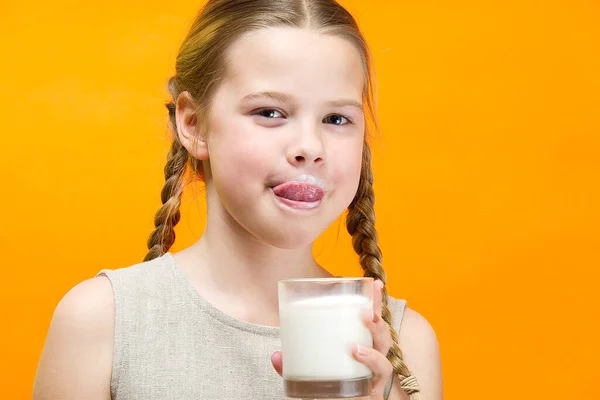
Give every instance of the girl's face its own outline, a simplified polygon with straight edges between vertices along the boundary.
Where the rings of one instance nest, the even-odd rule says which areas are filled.
[[[280,248],[292,248],[310,244],[348,207],[356,192],[360,176],[365,123],[362,105],[364,73],[358,50],[346,39],[295,28],[274,28],[255,31],[236,41],[228,53],[228,71],[211,104],[206,141],[208,150],[207,187],[209,197],[217,195],[221,202],[208,201],[211,206],[221,208],[210,212],[219,212],[260,240]]]

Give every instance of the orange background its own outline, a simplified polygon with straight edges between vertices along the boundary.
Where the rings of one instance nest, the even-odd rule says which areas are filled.
[[[391,294],[408,299],[411,306],[427,317],[438,333],[442,352],[446,399],[538,399],[560,397],[600,400],[598,381],[599,342],[600,190],[600,4],[591,0],[535,1],[412,1],[344,1],[357,16],[372,47],[378,72],[382,140],[374,143],[378,222]],[[176,51],[200,4],[192,1],[108,1],[85,5],[81,2],[27,0],[0,4],[2,134],[0,139],[1,203],[0,241],[1,261],[0,399],[29,399],[36,366],[54,307],[69,288],[104,268],[117,268],[141,261],[159,199],[166,148],[166,79],[172,75]],[[336,274],[358,273],[347,235],[333,227],[315,248],[319,258]],[[203,200],[197,208],[189,195],[176,248],[190,244],[202,231]]]

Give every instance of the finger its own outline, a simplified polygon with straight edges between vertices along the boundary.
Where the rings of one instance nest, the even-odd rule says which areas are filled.
[[[391,364],[383,354],[373,349],[363,346],[357,345],[353,347],[353,355],[355,359],[365,365],[371,370],[373,375],[372,380],[373,390],[373,394],[383,394],[385,389],[386,384],[393,372],[393,368]]]
[[[272,364],[277,373],[281,376],[282,376],[282,359],[281,352],[276,352],[272,354],[271,359]]]
[[[363,313],[363,322],[370,331],[373,339],[373,348],[384,355],[387,355],[392,344],[392,339],[389,326],[381,316],[377,314],[373,314],[369,311]]]
[[[382,294],[383,284],[381,280],[376,280],[373,284],[373,309],[374,313],[380,316],[382,315]]]

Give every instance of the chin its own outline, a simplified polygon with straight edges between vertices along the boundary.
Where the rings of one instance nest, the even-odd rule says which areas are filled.
[[[288,250],[303,248],[311,246],[314,241],[318,238],[322,231],[317,231],[314,229],[305,229],[297,224],[298,225],[288,227],[284,229],[273,230],[272,227],[265,227],[266,229],[254,233],[255,236],[265,243],[277,248]]]
[[[341,215],[346,208],[345,204],[329,203],[327,198],[317,208],[305,210],[288,208],[277,203],[273,207],[272,196],[266,207],[246,208],[241,205],[235,209],[244,211],[236,215],[230,213],[241,227],[261,242],[280,249],[290,250],[311,247],[313,242]]]

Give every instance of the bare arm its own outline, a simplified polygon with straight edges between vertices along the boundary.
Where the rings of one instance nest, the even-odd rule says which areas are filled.
[[[405,362],[411,371],[416,377],[421,390],[421,396],[423,400],[443,400],[443,392],[440,353],[437,338],[432,328],[426,319],[412,309],[406,308],[399,336],[399,343],[404,355]],[[404,400],[409,398],[400,388],[399,378],[395,377],[389,400]]]
[[[111,285],[107,278],[99,277],[79,283],[65,295],[55,310],[38,367],[33,394],[33,400],[69,400],[73,399],[110,400],[110,381],[112,369],[114,325],[114,299]]]

